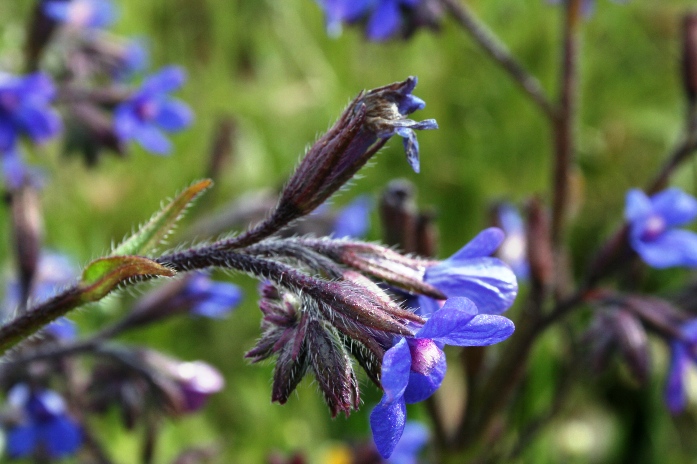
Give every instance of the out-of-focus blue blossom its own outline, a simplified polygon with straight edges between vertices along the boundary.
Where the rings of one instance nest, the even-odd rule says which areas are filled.
[[[70,0],[68,1],[46,1],[43,6],[45,14],[56,21],[78,28],[100,29],[105,28],[114,23],[117,17],[117,11],[115,6],[111,0]]]
[[[527,279],[529,275],[529,264],[527,258],[527,244],[525,226],[522,218],[518,210],[512,205],[508,203],[503,203],[497,206],[497,218],[500,225],[506,236],[495,254],[503,261],[510,266],[518,279]]]
[[[339,211],[334,221],[333,233],[334,237],[341,238],[345,237],[356,238],[364,238],[370,228],[370,222],[369,218],[372,207],[372,202],[369,196],[364,195],[357,198]]]
[[[193,119],[193,115],[189,107],[181,101],[170,97],[169,93],[181,87],[185,80],[185,73],[180,67],[171,66],[163,69],[146,79],[139,90],[130,98],[115,109],[114,118],[115,131],[120,139],[124,141],[135,140],[147,150],[156,154],[168,154],[171,150],[171,144],[161,131],[174,132],[179,131],[189,126]]]
[[[382,400],[372,411],[370,421],[374,440],[379,453],[385,458],[390,457],[401,437],[406,423],[406,405],[422,401],[431,396],[440,386],[446,371],[445,355],[441,347],[445,344],[457,346],[485,346],[497,343],[509,337],[514,331],[514,324],[503,316],[479,314],[474,303],[466,298],[448,298],[441,309],[435,311],[415,334],[414,338],[395,337],[395,343],[385,354],[383,358],[381,380],[384,392]]]
[[[581,9],[583,14],[587,17],[594,13],[595,9],[596,0],[582,0]],[[546,0],[549,2],[547,3],[558,4],[564,3],[569,0]],[[628,0],[611,0],[615,3],[624,3]]]
[[[632,247],[646,263],[655,268],[664,268],[680,266],[697,267],[697,234],[691,231],[675,228],[693,221],[697,216],[697,200],[693,197],[676,188],[670,188],[649,197],[641,191],[636,189],[630,190],[627,194],[626,199],[625,216],[629,224],[629,241]]]
[[[672,414],[677,414],[681,412],[685,409],[687,398],[686,392],[687,372],[690,364],[695,362],[697,351],[697,320],[691,320],[683,325],[680,330],[682,338],[672,340],[670,344],[671,350],[671,355],[670,364],[665,392],[665,401],[669,409]]]
[[[516,298],[518,287],[516,277],[512,270],[501,260],[490,256],[498,249],[505,237],[503,231],[497,228],[488,228],[483,231],[456,253],[449,258],[425,270],[423,280],[427,283],[433,285],[449,298],[458,297],[465,297],[473,301],[480,314],[500,314],[511,306]],[[439,302],[429,297],[419,296],[420,311],[425,315],[431,314],[438,309]]]
[[[218,282],[211,279],[206,273],[200,272],[191,275],[188,279],[181,293],[178,297],[181,301],[190,306],[189,312],[192,314],[212,318],[221,318],[225,316],[233,309],[239,305],[243,297],[241,289],[237,286],[229,283]]]
[[[149,51],[143,40],[134,39],[127,42],[123,47],[120,54],[118,62],[113,71],[113,76],[118,79],[125,80],[147,69],[149,62]]]
[[[318,0],[326,16],[328,35],[337,36],[341,33],[341,23],[351,23],[367,17],[366,34],[370,40],[379,41],[390,39],[399,33],[403,20],[404,12],[415,8],[421,0]]]
[[[17,142],[20,135],[25,134],[35,143],[42,143],[55,136],[62,129],[58,113],[49,105],[55,95],[55,88],[50,78],[42,73],[36,73],[24,76],[16,76],[0,72],[0,154],[3,160],[3,173],[11,185],[21,184],[25,170],[19,155]]]
[[[405,426],[401,438],[394,449],[391,455],[387,460],[387,464],[417,464],[419,454],[429,440],[429,432],[426,426],[419,422],[413,421],[408,421]]]
[[[10,457],[15,458],[29,457],[38,452],[45,453],[50,459],[59,459],[70,455],[76,452],[82,444],[83,439],[81,429],[78,423],[67,414],[65,403],[59,394],[51,390],[31,390],[27,384],[17,384],[8,393],[7,402],[20,413],[21,418],[19,424],[9,428],[6,432],[7,450]]]

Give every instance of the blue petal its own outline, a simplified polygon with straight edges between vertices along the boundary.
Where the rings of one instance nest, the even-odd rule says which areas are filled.
[[[406,406],[403,400],[395,402],[387,401],[387,397],[383,397],[382,401],[372,410],[370,417],[370,421],[373,438],[377,449],[381,456],[386,459],[389,458],[400,439],[404,430],[406,419]]]
[[[33,141],[39,143],[43,142],[55,135],[59,132],[61,125],[60,120],[56,112],[49,108],[40,108],[32,106],[26,106],[18,112],[17,117],[24,127],[24,128]]]
[[[513,322],[505,317],[501,316],[484,314],[475,316],[467,325],[462,327],[448,336],[439,338],[437,341],[452,345],[461,346],[486,346],[501,342],[509,337],[513,333],[515,328]]]
[[[429,317],[435,312],[439,310],[441,306],[442,300],[438,300],[428,297],[419,294],[418,299],[418,307],[416,311],[416,314],[423,317]]]
[[[28,174],[28,170],[20,155],[13,151],[2,154],[2,172],[4,181],[7,187],[14,188],[20,188],[26,179]]]
[[[420,402],[430,397],[441,385],[447,369],[446,356],[441,350],[441,355],[436,364],[428,375],[424,375],[416,372],[410,372],[409,381],[408,385],[404,393],[404,401],[408,404]]]
[[[380,41],[388,39],[397,32],[400,22],[400,12],[398,3],[393,0],[383,0],[378,6],[372,14],[367,26],[367,35],[370,40]]]
[[[681,326],[680,331],[683,336],[692,343],[697,342],[697,319],[692,319],[687,322]]]
[[[409,381],[409,374],[411,370],[411,354],[406,339],[401,337],[398,343],[396,344],[386,352],[383,358],[381,376],[381,381],[385,395],[386,401],[397,401],[402,397]]]
[[[651,201],[643,191],[636,189],[631,189],[626,193],[625,210],[625,217],[628,221],[633,222],[643,218],[649,215],[653,212],[653,207]]]
[[[79,449],[82,444],[82,433],[78,424],[74,422],[66,416],[60,415],[41,425],[40,432],[40,437],[50,456],[54,458],[61,458],[73,454]]]
[[[420,172],[419,147],[418,141],[415,132],[410,129],[403,129],[397,131],[403,138],[403,144],[407,159],[408,162],[416,174]]]
[[[175,99],[169,99],[169,100],[161,102],[158,113],[155,120],[157,124],[161,126],[165,130],[171,132],[179,131],[189,126],[193,120],[193,114],[189,106]]]
[[[690,267],[697,267],[697,235],[693,232],[685,230],[668,230],[655,239],[650,241],[643,241],[634,232],[630,237],[630,242],[634,249],[646,263],[653,267],[660,269],[671,267],[683,266]]]
[[[368,231],[370,224],[369,218],[372,207],[372,202],[369,196],[364,195],[357,198],[347,206],[340,210],[334,222],[334,226],[333,235],[338,238],[346,237],[357,238],[361,238],[365,236]]]
[[[518,288],[516,276],[507,265],[497,258],[484,257],[464,260],[458,260],[451,258],[427,269],[423,280],[434,286],[450,298],[455,297],[466,297],[474,302],[480,313],[493,314],[498,314],[509,308],[516,298]]]
[[[497,250],[505,238],[505,234],[500,228],[491,227],[482,231],[468,243],[457,252],[450,257],[447,261],[457,261],[480,257],[489,256]]]
[[[457,332],[471,321],[478,313],[477,307],[468,298],[456,297],[454,298],[449,298],[439,310],[434,312],[421,329],[416,334],[417,338],[426,338],[441,341],[452,334]]]
[[[4,153],[12,151],[16,148],[15,147],[17,136],[17,130],[12,122],[8,118],[0,117],[0,153]]]
[[[155,93],[155,94],[172,92],[182,86],[186,79],[186,74],[182,68],[177,66],[169,66],[164,68],[146,79],[141,88],[141,92],[149,94]]]
[[[7,432],[7,450],[9,455],[14,458],[26,457],[31,454],[36,447],[37,443],[37,430],[36,426],[32,424],[23,425],[12,428]]]
[[[429,439],[429,432],[426,426],[419,422],[409,421],[406,424],[401,438],[389,459],[387,460],[388,464],[417,464],[418,455],[421,450],[427,443]]]
[[[673,414],[677,414],[683,411],[686,405],[686,393],[685,382],[689,360],[686,349],[685,344],[674,340],[671,344],[671,357],[669,370],[664,397],[669,410]]]
[[[670,188],[652,196],[651,201],[653,205],[654,212],[660,215],[665,221],[668,227],[679,226],[693,221],[697,215],[697,200],[693,197],[676,188]]]
[[[116,107],[114,114],[114,130],[121,141],[128,141],[134,138],[138,130],[142,123],[135,113],[134,108],[131,102],[126,102]]]
[[[134,137],[145,149],[155,154],[162,155],[170,154],[171,148],[171,143],[160,130],[150,125],[141,125],[137,130]]]
[[[70,7],[70,3],[65,1],[48,1],[44,3],[43,8],[44,13],[50,18],[54,20],[60,22],[66,22],[69,16]]]

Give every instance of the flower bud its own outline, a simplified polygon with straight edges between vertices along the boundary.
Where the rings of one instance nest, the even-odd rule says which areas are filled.
[[[416,232],[418,217],[417,207],[415,201],[415,188],[412,183],[404,179],[398,179],[390,182],[385,189],[380,200],[380,214],[383,230],[383,242],[390,246],[395,245],[402,251],[407,253],[416,251]]]

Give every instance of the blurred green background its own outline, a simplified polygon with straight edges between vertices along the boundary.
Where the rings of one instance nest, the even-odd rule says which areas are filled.
[[[282,185],[303,152],[361,89],[377,87],[415,74],[420,79],[415,94],[428,102],[425,110],[414,114],[415,119],[437,118],[440,130],[420,133],[422,174],[411,173],[398,140],[391,141],[353,186],[334,200],[340,206],[361,192],[376,195],[389,180],[403,176],[418,185],[421,205],[436,208],[442,241],[441,256],[449,256],[486,224],[488,202],[502,197],[520,203],[532,194],[549,195],[550,131],[543,116],[452,20],[446,19],[439,34],[421,30],[410,42],[369,43],[357,28],[347,28],[338,40],[326,36],[322,13],[313,0],[120,0],[121,17],[113,32],[143,38],[150,44],[153,68],[172,63],[186,67],[190,78],[178,96],[191,105],[197,117],[192,128],[171,138],[177,147],[170,157],[156,157],[133,145],[126,160],[106,155],[95,169],[86,169],[77,157],[62,157],[58,141],[30,155],[31,161],[46,168],[47,180],[43,197],[47,247],[69,254],[82,264],[101,255],[159,207],[160,202],[205,173],[216,122],[221,115],[232,115],[238,123],[234,162],[219,175],[217,185],[186,219],[186,225],[249,190]],[[584,22],[577,169],[574,202],[575,217],[570,235],[576,268],[580,269],[601,239],[621,221],[625,190],[643,185],[681,134],[684,104],[680,80],[680,15],[695,3],[691,0],[634,0],[625,5],[598,0],[596,14]],[[216,442],[223,451],[220,463],[260,463],[270,451],[306,451],[315,462],[322,462],[336,442],[369,439],[367,413],[381,395],[363,378],[364,409],[348,418],[331,419],[314,385],[307,378],[285,407],[270,403],[272,366],[248,366],[242,358],[259,334],[260,313],[256,307],[255,282],[245,276],[231,276],[246,289],[245,304],[224,321],[179,319],[127,337],[129,341],[151,345],[181,359],[204,359],[224,372],[228,388],[211,399],[203,414],[166,423],[158,451],[158,462],[167,463],[184,447]],[[621,372],[606,379],[579,379],[581,387],[555,425],[537,439],[521,459],[526,462],[689,462],[697,440],[676,432],[694,430],[695,424],[674,424],[660,401],[666,354],[657,346],[653,384],[642,390],[632,387]],[[560,9],[539,0],[473,0],[468,2],[553,96],[557,94],[561,23]],[[547,406],[562,351],[554,333],[539,345],[531,367],[531,379],[523,385],[524,406],[516,409],[512,420],[523,422]],[[0,1],[0,69],[19,72],[25,25],[33,1]],[[142,436],[122,430],[116,416],[90,423],[118,463],[135,463]],[[86,332],[111,321],[134,296],[123,292],[97,308],[87,308],[73,317]],[[695,166],[689,163],[678,175],[675,183],[694,193]],[[7,226],[0,228],[0,252],[11,269]],[[653,432],[635,444],[634,425]],[[411,406],[408,417],[427,420],[424,410]],[[375,214],[370,239],[381,237]],[[671,285],[667,278],[657,277],[657,285]],[[635,414],[636,404],[647,405]]]

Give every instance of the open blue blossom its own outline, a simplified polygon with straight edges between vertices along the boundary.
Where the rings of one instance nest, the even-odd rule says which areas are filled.
[[[383,359],[381,381],[384,392],[383,398],[371,413],[370,421],[374,439],[377,449],[384,458],[388,458],[394,450],[404,430],[406,419],[406,405],[422,401],[431,396],[440,386],[446,371],[445,355],[441,347],[444,344],[459,346],[487,346],[505,340],[514,332],[514,324],[503,316],[479,314],[474,303],[466,298],[449,298],[441,309],[434,312],[413,338],[395,337],[396,342],[385,354]]]
[[[318,2],[325,13],[328,35],[335,37],[341,34],[342,28],[342,23],[350,23],[358,20],[366,14],[372,4],[372,0],[318,0]]]
[[[19,153],[17,143],[20,135],[26,134],[34,143],[42,143],[53,137],[60,131],[61,125],[58,113],[49,105],[55,95],[55,88],[50,78],[42,73],[36,73],[25,76],[16,76],[0,72],[0,153],[4,175],[11,185],[20,184],[25,171]]]
[[[45,14],[56,21],[78,28],[100,29],[105,28],[113,24],[116,19],[117,15],[116,7],[111,0],[71,0],[69,1],[46,1],[43,6]]]
[[[527,279],[529,274],[529,264],[527,258],[527,243],[525,225],[521,216],[516,207],[509,203],[502,203],[496,208],[497,219],[501,227],[505,234],[504,240],[496,253],[500,259],[509,265],[518,279]]]
[[[370,226],[370,222],[369,218],[372,207],[372,202],[369,196],[363,195],[358,197],[339,211],[334,221],[333,232],[334,237],[341,238],[345,237],[358,238],[363,238],[367,233]]]
[[[193,119],[193,115],[189,107],[181,101],[170,97],[169,93],[177,89],[183,84],[185,77],[184,71],[180,67],[171,66],[163,69],[146,79],[139,90],[130,98],[115,109],[114,118],[114,125],[117,136],[124,141],[135,140],[147,150],[156,154],[168,154],[171,150],[171,144],[161,131],[174,132],[179,131],[189,126]]]
[[[206,273],[201,272],[190,275],[181,293],[178,298],[186,304],[190,306],[189,312],[192,314],[212,318],[221,318],[225,316],[233,309],[239,305],[243,297],[241,289],[238,286],[228,283],[219,282],[212,280]]]
[[[9,428],[6,432],[7,450],[10,457],[15,458],[30,457],[38,452],[45,453],[52,459],[59,459],[70,455],[76,452],[82,444],[83,439],[81,429],[78,423],[67,414],[65,403],[59,394],[51,390],[32,390],[25,384],[17,384],[8,392],[8,403],[20,413],[21,417],[19,424]]]
[[[465,297],[473,301],[480,314],[500,314],[511,306],[516,298],[518,287],[516,277],[512,270],[502,260],[490,256],[498,249],[505,237],[503,231],[497,228],[488,228],[481,232],[471,241],[449,258],[425,270],[423,280],[427,283],[434,286],[449,298],[458,297]],[[419,296],[420,311],[425,315],[433,313],[439,307],[439,302],[429,297]]]
[[[690,364],[696,362],[697,357],[697,318],[684,324],[680,330],[682,338],[672,340],[670,344],[671,350],[671,356],[667,382],[665,392],[665,401],[669,409],[672,414],[677,414],[681,412],[685,409],[687,398],[686,392],[687,372]]]
[[[697,267],[697,234],[691,231],[674,228],[692,222],[697,216],[697,200],[693,197],[676,188],[670,188],[649,197],[641,191],[636,189],[630,190],[627,194],[626,199],[625,216],[629,225],[629,242],[632,247],[646,263],[655,268],[664,268],[680,266]]]

